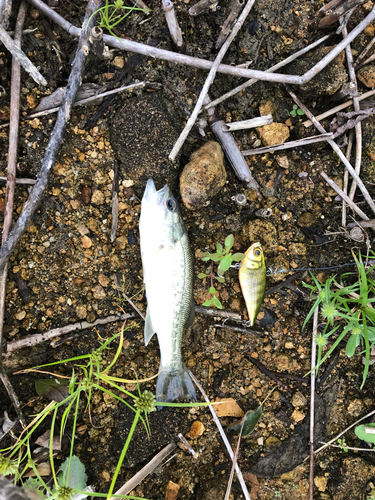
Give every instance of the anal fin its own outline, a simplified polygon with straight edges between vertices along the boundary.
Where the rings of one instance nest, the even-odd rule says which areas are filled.
[[[144,334],[145,345],[147,346],[153,336],[156,332],[154,328],[152,323],[151,316],[149,308],[147,308],[145,323]]]

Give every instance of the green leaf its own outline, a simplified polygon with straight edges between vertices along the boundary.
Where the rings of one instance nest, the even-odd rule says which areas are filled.
[[[227,236],[225,240],[225,246],[227,250],[231,249],[234,243],[234,236],[231,234]]]
[[[301,116],[305,114],[303,110],[299,108],[297,110],[297,115],[300,115]]]
[[[58,484],[61,486],[68,486],[77,490],[83,490],[87,485],[87,476],[85,472],[85,467],[77,456],[73,455],[72,457],[68,457],[63,463],[60,467],[57,477]],[[70,473],[68,478],[67,476],[69,468],[69,461],[70,463]]]
[[[362,307],[362,310],[366,316],[371,322],[371,323],[375,324],[375,309],[371,308],[372,307],[364,306],[366,307]]]
[[[222,260],[220,264],[221,267],[224,272],[228,270],[229,269],[231,265],[232,259],[231,255],[226,255]]]
[[[225,282],[225,278],[221,276],[216,276],[214,277],[218,282],[223,283]]]
[[[210,260],[210,257],[208,255],[204,255],[204,257],[203,255],[201,259],[202,261],[206,261]]]
[[[294,110],[290,111],[290,115],[293,117],[297,116],[296,115],[296,111],[293,109]]]
[[[365,432],[365,427],[370,427],[375,428],[375,423],[368,423],[370,424],[360,425],[355,428],[355,433],[358,438],[365,441],[366,442],[375,444],[375,434]]]
[[[210,254],[209,258],[215,262],[217,262],[221,260],[222,259],[222,255],[221,255],[217,253],[213,253],[215,254]]]
[[[219,299],[215,296],[213,298],[213,302],[215,306],[219,309],[222,309],[222,305]]]
[[[359,335],[355,335],[351,334],[349,338],[346,345],[346,354],[348,357],[352,357],[358,344],[359,344],[360,338],[359,340]]]
[[[68,387],[69,381],[65,379],[60,379],[55,378],[51,379],[39,379],[35,381],[35,388],[38,395],[42,396],[47,399],[52,400],[59,402],[64,401],[69,395],[69,389]]]
[[[217,253],[222,254],[223,248],[221,244],[220,243],[216,243],[216,247]]]
[[[198,276],[198,278],[202,279],[208,276],[207,274],[203,273],[199,273]]]
[[[205,301],[202,305],[206,307],[208,307],[212,305],[213,301],[214,300],[210,299],[206,301]]]
[[[245,254],[241,253],[236,253],[232,255],[232,260],[236,261],[234,262],[239,262],[243,260],[245,258]]]
[[[240,421],[229,427],[235,431],[240,430],[243,423],[243,427],[241,436],[245,437],[252,433],[256,426],[262,414],[262,408],[260,405],[256,411],[248,411]]]
[[[215,286],[214,288],[212,285],[209,289],[209,291],[211,294],[215,294],[216,292]]]

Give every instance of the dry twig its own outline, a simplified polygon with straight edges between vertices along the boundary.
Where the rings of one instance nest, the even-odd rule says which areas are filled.
[[[18,137],[20,96],[20,84],[21,74],[20,65],[17,59],[13,57],[12,64],[11,89],[10,118],[10,127],[8,157],[7,175],[6,198],[2,240],[2,245],[6,241],[12,226],[13,209],[16,175],[18,141]],[[0,377],[6,389],[21,423],[25,427],[25,420],[19,402],[18,398],[4,369],[2,359],[3,335],[3,331],[5,308],[6,286],[8,259],[6,259],[3,269],[0,272]],[[16,47],[20,47],[23,26],[27,11],[27,4],[24,0],[20,6],[15,28],[15,32],[14,43]]]
[[[248,1],[243,11],[235,24],[231,33],[221,48],[210,70],[195,107],[189,118],[185,127],[175,144],[169,156],[170,161],[174,161],[181,148],[184,143],[200,112],[200,111],[210,87],[216,75],[218,67],[225,55],[231,43],[241,28],[255,1],[256,0],[248,0]]]
[[[41,201],[45,189],[47,185],[49,176],[54,166],[56,156],[62,142],[66,126],[69,120],[72,106],[74,102],[77,91],[81,82],[86,57],[89,51],[89,41],[90,31],[95,21],[96,16],[94,14],[100,6],[102,0],[89,0],[75,58],[72,67],[63,101],[60,107],[54,128],[50,138],[40,170],[38,174],[37,181],[32,190],[21,214],[0,251],[0,273],[3,270],[11,254],[27,227],[33,215],[37,209]]]
[[[121,321],[135,317],[135,314],[124,314],[109,316],[105,318],[99,318],[91,323],[85,322],[85,321],[72,324],[47,331],[41,334],[36,334],[14,341],[10,342],[6,345],[7,353],[9,353],[27,347],[31,347],[38,344],[76,330],[82,330],[92,328],[98,325],[102,325],[114,322]],[[53,342],[50,343],[53,347]]]
[[[333,133],[327,133],[323,134],[288,142],[279,144],[277,145],[264,147],[256,149],[242,151],[243,156],[262,154],[269,152],[273,153],[273,152],[301,146],[323,141],[333,138]]]
[[[352,176],[356,181],[358,186],[371,209],[375,214],[375,205],[367,189],[362,181],[359,177],[350,163],[346,158],[337,144],[332,140],[328,139],[327,143],[328,142],[344,164],[347,169]],[[327,133],[326,132],[322,125],[318,122],[314,116],[309,110],[298,98],[290,89],[287,85],[286,88],[289,94],[295,102],[304,112],[318,130],[323,134]]]
[[[290,63],[296,59],[300,56],[311,50],[325,41],[333,35],[327,35],[285,59],[284,60],[268,69],[267,72],[273,73],[274,72]],[[205,108],[206,109],[213,107],[236,94],[255,84],[258,80],[253,78],[247,81],[206,105]]]
[[[164,448],[147,464],[118,490],[115,493],[115,495],[127,495],[142,481],[159,466],[162,462],[171,452],[175,450],[176,446],[176,442],[172,442]],[[117,500],[117,497],[112,497],[111,500]]]
[[[353,105],[353,100],[349,100],[344,103],[341,104],[332,108],[321,114],[316,116],[315,119],[318,121],[320,121],[348,107]],[[359,96],[358,99],[360,101],[364,100],[369,97],[375,94],[375,89],[373,89]],[[302,123],[306,128],[312,125],[312,124],[311,120],[307,120]]]
[[[328,446],[332,445],[335,441],[343,435],[349,430],[353,427],[360,423],[362,421],[370,417],[375,414],[375,409],[374,409],[363,417],[358,420],[349,426],[337,435],[327,443],[320,447],[319,449],[315,450],[315,455],[319,453],[323,450]]]
[[[318,325],[318,321],[319,307],[317,307],[314,312],[313,321],[312,346],[311,354],[311,358],[310,395],[310,440],[309,444],[310,448],[310,463],[309,486],[309,500],[313,500],[314,480],[314,428],[315,386],[315,382],[316,376],[315,372],[316,360],[316,345],[315,338],[317,331]]]
[[[216,414],[211,404],[209,408],[211,412],[212,416],[219,431],[228,453],[232,461],[232,463],[234,459],[234,455],[230,444],[227,438],[219,419]],[[246,500],[251,500],[249,493],[241,472],[239,468],[238,464],[236,464],[235,469],[237,474],[238,480],[242,488],[243,493]],[[211,403],[207,395],[193,373],[189,370],[188,372],[191,378],[194,382],[202,394],[206,402]]]
[[[254,78],[258,80],[302,85],[308,82],[330,63],[341,51],[365,29],[365,27],[375,19],[375,6],[368,16],[352,30],[347,37],[334,47],[332,51],[302,76],[278,74],[220,64],[217,69],[218,72],[246,78]],[[207,70],[209,70],[214,64],[210,61],[173,52],[142,44],[126,39],[120,39],[104,34],[103,39],[106,44],[115,48],[173,62],[179,64],[184,64]],[[78,36],[81,30],[74,26],[50,8],[41,0],[27,0],[56,23],[72,35]]]
[[[114,163],[114,167],[113,171],[114,173],[112,189],[112,218],[111,233],[110,238],[112,243],[115,241],[118,222],[118,218],[119,204],[118,200],[119,190],[119,181],[118,164],[116,160]]]
[[[107,96],[121,92],[125,90],[130,90],[136,87],[143,86],[150,82],[141,81],[143,82],[138,82],[133,84],[124,86],[99,94],[74,102],[73,106],[85,105],[98,100]],[[32,119],[36,117],[45,116],[59,111],[60,106],[56,107],[37,112],[22,118],[22,120],[27,120]],[[7,127],[10,125],[7,123],[0,125],[0,129]]]
[[[0,24],[0,40],[12,55],[18,62],[30,75],[37,84],[46,86],[47,82],[45,79],[30,60],[19,47],[15,42],[8,34],[4,28]]]
[[[170,34],[173,41],[177,47],[182,47],[183,43],[182,33],[176,15],[173,2],[170,0],[162,0],[162,6],[165,16]]]
[[[362,157],[362,128],[360,122],[355,125],[356,141],[356,149],[355,168],[355,172],[359,175],[360,173]],[[350,82],[354,85],[354,89],[357,94],[358,89],[355,71],[354,67],[353,56],[350,44],[346,46],[346,56],[349,73]],[[352,99],[353,99],[353,103],[354,111],[359,112],[360,110],[360,106],[358,97],[355,94]],[[349,197],[353,201],[357,185],[354,179],[350,188]],[[347,28],[343,27],[342,34],[344,38],[348,35]]]

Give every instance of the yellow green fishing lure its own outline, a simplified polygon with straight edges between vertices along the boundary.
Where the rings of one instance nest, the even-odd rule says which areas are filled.
[[[253,326],[263,301],[266,285],[266,268],[263,249],[260,243],[256,241],[245,253],[245,257],[242,261],[240,270],[239,271],[239,279],[242,292],[245,300],[250,322],[250,326]]]

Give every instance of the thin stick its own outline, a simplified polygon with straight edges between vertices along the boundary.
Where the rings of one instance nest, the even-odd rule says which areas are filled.
[[[178,436],[178,437],[184,445],[185,447],[193,457],[197,457],[198,455],[197,451],[196,453],[195,451],[187,440],[182,434],[183,433],[179,433]]]
[[[281,68],[287,65],[296,59],[300,56],[311,50],[325,41],[333,35],[327,35],[313,43],[308,46],[285,59],[279,63],[266,70],[266,72],[272,73]],[[225,100],[242,91],[256,83],[256,82],[260,80],[255,79],[251,79],[238,86],[225,94],[206,105],[204,109],[208,109],[214,107]]]
[[[357,58],[356,63],[355,61],[354,67],[355,69],[359,69],[364,58],[367,54],[375,42],[375,37],[372,38],[372,39],[362,52],[361,52]]]
[[[233,131],[249,129],[259,127],[273,123],[272,113],[267,115],[258,117],[251,119],[236,122],[226,123],[223,126],[223,131],[227,132],[228,131],[233,132]]]
[[[355,166],[355,170],[359,177],[361,168],[362,154],[362,128],[360,122],[355,125],[356,139],[356,151]],[[349,73],[350,82],[355,85],[354,91],[357,92],[358,88],[356,76],[354,67],[353,56],[350,44],[346,46],[346,56]],[[349,198],[353,200],[357,185],[355,181],[353,180],[349,194]],[[357,96],[353,96],[353,106],[355,111],[360,111],[360,106],[359,101]],[[342,31],[342,34],[344,38],[348,35],[347,27],[345,26]]]
[[[290,393],[293,394],[293,390],[286,384],[279,379],[278,376],[279,375],[272,371],[268,369],[265,365],[255,358],[253,358],[250,356],[246,356],[246,360],[247,359],[252,363],[263,373],[267,376],[277,384]]]
[[[356,26],[345,39],[335,46],[330,53],[326,55],[323,59],[307,72],[303,76],[279,74],[247,69],[225,65],[219,65],[217,71],[223,73],[246,78],[255,78],[259,80],[302,85],[308,82],[334,59],[346,46],[362,32],[365,27],[375,19],[375,7],[363,21]],[[202,59],[188,56],[180,54],[124,39],[120,39],[104,34],[103,39],[106,44],[119,49],[142,54],[146,56],[167,60],[175,63],[188,65],[208,70],[212,67],[213,62]],[[72,35],[78,36],[81,30],[74,26],[50,8],[40,0],[27,0],[33,5]]]
[[[369,413],[352,424],[345,429],[337,435],[327,443],[320,447],[319,449],[315,450],[315,455],[319,453],[328,446],[331,445],[339,438],[343,435],[349,430],[353,427],[357,425],[357,424],[375,414],[375,410],[374,410]]]
[[[323,444],[332,447],[339,448],[345,451],[349,450],[358,451],[371,452],[375,452],[375,448],[370,449],[366,448],[361,448],[353,447],[338,445],[330,444],[320,441],[320,444]]]
[[[236,22],[231,33],[221,48],[210,70],[204,85],[202,89],[193,112],[191,114],[185,127],[173,148],[169,156],[170,161],[174,161],[186,139],[198,116],[210,87],[216,75],[218,67],[225,55],[231,43],[241,28],[255,1],[256,0],[248,0],[248,1],[243,11]]]
[[[146,465],[136,474],[119,489],[115,493],[115,495],[127,495],[142,481],[160,465],[164,459],[174,451],[177,446],[175,442],[171,442],[159,452],[156,456],[152,458],[150,462]],[[111,500],[119,500],[112,496]]]
[[[91,29],[95,21],[96,15],[92,15],[97,11],[101,4],[101,0],[89,0],[87,8],[83,27],[75,57],[62,103],[60,107],[54,128],[52,133],[38,174],[37,181],[32,190],[21,214],[0,251],[0,271],[3,269],[12,252],[24,233],[33,215],[39,206],[48,182],[49,176],[54,166],[56,156],[62,142],[65,130],[70,117],[71,109],[81,82],[86,57],[89,51],[89,38]]]
[[[19,63],[30,75],[37,84],[46,86],[47,82],[31,61],[17,45],[14,41],[8,34],[4,28],[0,24],[0,40],[12,55]]]
[[[320,174],[326,181],[339,195],[361,218],[365,220],[369,220],[369,218],[340,188],[332,179],[330,179],[324,171],[320,171]]]
[[[12,62],[11,89],[10,118],[10,129],[8,155],[7,178],[5,211],[2,238],[2,245],[7,238],[11,229],[12,225],[16,172],[17,159],[20,98],[20,90],[21,72],[20,65],[17,59],[13,57]],[[3,338],[3,332],[5,308],[7,271],[9,257],[5,260],[3,269],[0,272],[0,377],[8,393],[22,426],[25,427],[25,419],[22,412],[18,398],[4,369],[2,360]],[[28,7],[27,3],[23,1],[20,6],[17,18],[15,29],[14,43],[16,47],[20,47],[22,34],[22,30]]]
[[[219,419],[216,414],[211,404],[209,408],[211,412],[212,416],[219,431],[223,441],[227,449],[227,451],[233,463],[234,455],[230,444],[227,438]],[[235,468],[237,475],[239,481],[242,488],[243,493],[246,500],[251,500],[248,490],[239,467],[237,463]],[[196,385],[202,394],[206,402],[210,404],[210,401],[204,390],[192,372],[188,370],[189,375]]]
[[[170,34],[173,41],[177,47],[182,47],[183,43],[182,33],[176,15],[173,2],[170,0],[162,0],[162,7],[167,23]]]
[[[16,184],[27,185],[34,185],[36,182],[36,180],[27,178],[16,178],[15,181]],[[0,177],[0,182],[2,183],[6,183],[7,181],[7,177]]]
[[[353,105],[353,100],[349,100],[321,114],[316,116],[315,118],[318,122],[348,107]],[[358,99],[360,101],[364,100],[369,97],[370,97],[375,94],[375,89],[373,89],[359,96]],[[302,123],[306,128],[312,125],[312,121],[311,120],[307,120]]]
[[[354,133],[352,128],[349,133],[348,146],[347,144],[346,157],[349,162],[350,162],[350,158],[352,149],[353,141],[353,137]],[[347,169],[345,169],[344,173],[343,188],[343,192],[347,195],[347,191],[349,179],[349,173]],[[346,204],[345,200],[342,200],[342,226],[345,227],[346,225]]]
[[[375,54],[374,54],[360,64],[355,66],[355,69],[358,70],[364,66],[365,66],[369,64],[375,60]]]
[[[311,383],[310,392],[310,440],[309,444],[310,448],[310,463],[309,486],[309,500],[313,500],[314,482],[314,419],[315,385],[315,376],[316,356],[316,346],[315,337],[317,332],[318,324],[318,318],[319,308],[317,307],[314,312],[313,321],[312,345],[311,356],[311,375],[310,379]]]
[[[242,151],[243,156],[262,154],[269,152],[273,153],[273,152],[306,145],[318,142],[325,141],[333,137],[333,133],[322,134],[313,136],[306,138],[279,144],[277,145],[264,147],[256,149]]]
[[[47,331],[41,334],[36,334],[14,341],[7,343],[6,347],[7,353],[8,353],[27,347],[31,347],[38,344],[76,330],[82,330],[95,327],[96,326],[124,320],[135,317],[134,313],[129,314],[114,315],[104,318],[99,318],[93,322],[89,323],[84,321],[68,325]],[[51,343],[52,347],[54,344],[52,341]]]
[[[229,311],[214,309],[209,308],[201,306],[195,306],[195,312],[198,314],[220,317],[228,318],[236,320],[241,320],[242,318],[240,314]]]
[[[89,104],[89,103],[105,97],[109,95],[114,94],[121,92],[125,90],[130,90],[136,87],[143,86],[150,82],[144,81],[134,84],[121,87],[99,94],[93,96],[88,98],[83,99],[74,103],[73,106],[77,106]],[[61,106],[45,110],[27,116],[21,119],[26,120],[32,119],[36,117],[45,116],[59,111],[60,107]],[[9,126],[9,124],[0,124],[0,129]]]
[[[119,204],[118,200],[119,190],[119,183],[118,164],[116,160],[114,163],[114,174],[112,190],[112,217],[111,234],[110,238],[112,243],[115,241],[118,222],[118,218]]]
[[[232,465],[230,475],[228,482],[227,488],[224,500],[229,500],[230,496],[230,493],[233,481],[234,474],[235,470],[235,465],[236,467],[239,451],[240,445],[243,429],[245,423],[245,419],[243,419],[238,439],[235,454],[234,456]]]
[[[352,177],[356,180],[357,184],[371,209],[375,214],[375,205],[367,189],[357,174],[354,169],[341,150],[337,144],[332,140],[328,139],[327,143],[328,142],[340,158],[343,163],[348,170]],[[288,92],[291,96],[295,102],[305,113],[310,119],[314,125],[320,132],[325,134],[326,132],[322,125],[318,122],[314,116],[302,102],[298,98],[290,89],[287,85],[286,87]],[[348,36],[345,40],[347,40]]]

